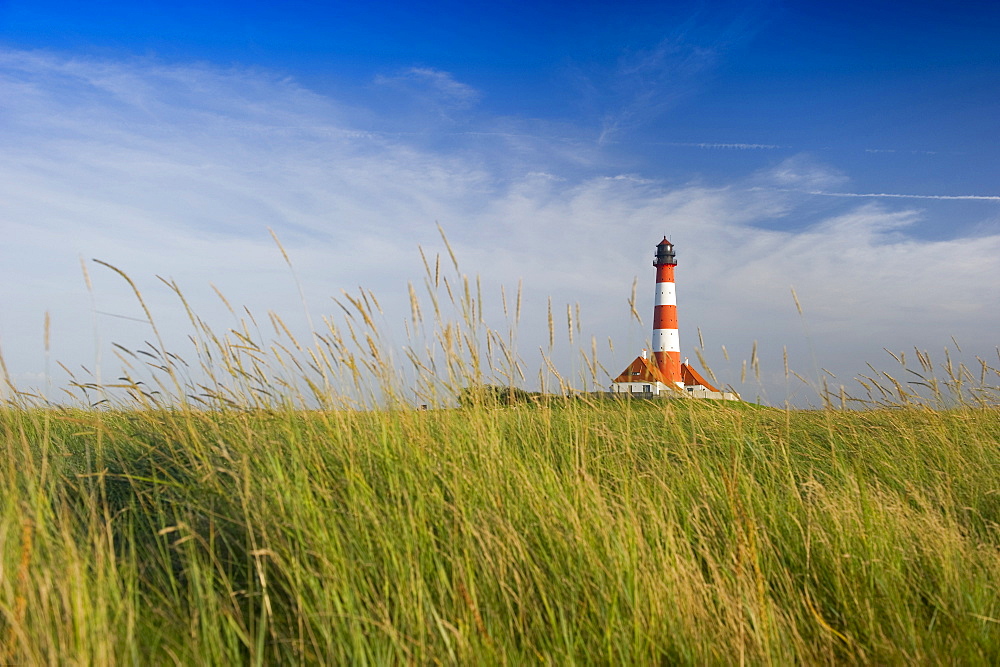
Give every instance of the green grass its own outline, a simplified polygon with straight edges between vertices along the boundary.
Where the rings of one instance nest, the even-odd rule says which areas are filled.
[[[636,663],[947,662],[997,664],[1000,650],[1000,411],[987,409],[789,412],[691,401],[659,403],[568,403],[532,408],[378,412],[5,410],[0,415],[7,455],[0,467],[4,496],[0,518],[0,640],[6,661],[25,663],[208,662],[394,663]]]
[[[276,316],[270,316],[275,338],[264,340],[255,321],[217,335],[192,313],[194,352],[188,363],[158,344],[120,353],[123,378],[110,385],[71,377],[81,408],[59,407],[19,392],[0,413],[0,663],[31,664],[672,664],[917,663],[1000,664],[1000,415],[990,366],[970,394],[968,371],[949,367],[939,384],[920,355],[924,400],[887,375],[865,379],[874,407],[864,410],[782,410],[748,404],[689,400],[617,401],[585,395],[500,406],[488,391],[462,408],[453,407],[461,388],[499,375],[513,386],[524,376],[513,351],[516,334],[500,336],[482,326],[477,289],[464,278],[449,284],[436,261],[426,277],[431,306],[413,305],[408,372],[389,368],[374,324],[377,301],[368,293],[346,298],[344,324],[327,323],[308,345],[295,340]],[[408,386],[433,410],[414,410],[401,397]],[[449,300],[434,300],[442,284]]]

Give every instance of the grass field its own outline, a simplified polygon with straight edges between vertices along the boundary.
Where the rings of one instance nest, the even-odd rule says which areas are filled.
[[[0,469],[3,500],[0,518],[0,640],[4,662],[111,664],[120,662],[241,663],[641,663],[942,662],[996,665],[1000,655],[1000,411],[988,409],[801,412],[693,401],[601,403],[568,402],[533,408],[379,412],[6,410],[0,413],[5,450]]]
[[[807,411],[695,400],[613,401],[583,396],[504,407],[486,401],[456,409],[453,391],[486,368],[516,367],[502,338],[468,325],[436,325],[428,336],[441,354],[411,359],[431,410],[416,410],[392,398],[393,379],[386,377],[363,293],[347,303],[357,328],[323,330],[308,347],[293,340],[267,346],[243,330],[217,337],[194,316],[195,370],[155,346],[121,355],[127,373],[115,388],[74,379],[83,407],[59,407],[18,394],[0,413],[0,663],[33,664],[454,664],[663,664],[926,663],[1000,664],[1000,411],[992,393],[956,391],[949,403],[940,392],[968,374],[960,371],[938,385],[924,372],[929,401],[920,401],[883,377],[866,381],[881,407]],[[379,409],[351,409],[366,404],[364,386],[374,378],[390,389]],[[128,376],[144,354],[158,375],[159,389]],[[467,324],[476,308],[468,282],[453,301]],[[477,334],[492,357],[477,360]],[[997,372],[983,364],[984,391]]]

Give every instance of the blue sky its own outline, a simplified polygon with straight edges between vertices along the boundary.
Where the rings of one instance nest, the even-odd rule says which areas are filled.
[[[94,297],[84,286],[79,260],[97,257],[128,270],[166,320],[166,335],[184,343],[184,326],[155,275],[175,278],[207,320],[229,325],[209,283],[257,313],[275,310],[294,322],[302,311],[297,289],[267,230],[274,229],[289,250],[314,317],[335,312],[330,297],[360,284],[380,295],[388,329],[399,329],[408,312],[406,282],[422,279],[417,246],[440,252],[437,223],[445,229],[466,272],[483,276],[488,311],[499,318],[499,285],[526,284],[521,354],[532,368],[547,343],[547,302],[581,305],[581,340],[597,339],[602,362],[617,373],[649,339],[653,247],[666,232],[677,245],[682,353],[693,358],[701,328],[707,359],[721,381],[775,403],[809,401],[813,391],[784,377],[783,349],[795,371],[814,380],[829,371],[843,384],[889,359],[882,348],[943,350],[958,341],[966,358],[997,359],[1000,324],[1000,134],[1000,8],[934,3],[424,3],[82,3],[0,0],[0,222],[6,233],[0,272],[0,347],[17,386],[59,385],[63,378],[53,359],[72,367],[115,364],[109,344],[140,345],[149,332],[131,319],[138,309],[120,281],[93,269]],[[742,382],[740,367],[757,340],[763,377]],[[571,376],[579,362],[566,340],[551,353],[561,372]],[[630,318],[627,301],[637,278],[641,324]],[[52,321],[50,354],[41,341],[46,312]],[[793,286],[804,309],[800,317],[790,294]]]

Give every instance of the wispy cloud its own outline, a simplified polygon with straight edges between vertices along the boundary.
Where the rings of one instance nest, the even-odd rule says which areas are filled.
[[[466,109],[477,104],[481,96],[475,88],[459,81],[449,72],[427,67],[413,67],[393,75],[379,75],[374,79],[377,85],[384,86],[433,99],[439,103],[453,108]]]
[[[650,47],[625,49],[613,70],[580,68],[581,89],[599,114],[600,124],[599,143],[605,144],[661,118],[680,102],[697,95],[709,85],[719,67],[758,32],[772,9],[766,1],[732,5],[720,4],[709,11],[695,11],[678,21],[676,17],[665,27],[662,39]]]
[[[775,166],[757,173],[752,179],[767,185],[766,188],[782,188],[787,190],[818,189],[825,189],[844,185],[848,181],[848,177],[842,172],[807,155],[799,154],[783,160]]]
[[[614,140],[619,133],[640,126],[661,115],[680,100],[690,95],[702,85],[697,78],[717,63],[718,55],[714,49],[688,43],[678,36],[662,40],[655,48],[631,53],[622,58],[609,84],[600,84],[592,89],[601,91],[602,100],[597,101],[603,108],[600,134],[597,143],[604,144]]]

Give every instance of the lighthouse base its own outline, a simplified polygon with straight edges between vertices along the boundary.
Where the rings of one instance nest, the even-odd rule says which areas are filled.
[[[609,389],[610,395],[627,396],[637,398],[693,398],[715,400],[741,400],[738,394],[731,392],[722,392],[704,380],[701,375],[687,364],[681,364],[682,382],[665,382],[656,365],[643,355],[636,358],[612,383]]]
[[[724,392],[714,391],[699,385],[682,387],[678,386],[670,387],[662,383],[612,383],[609,389],[609,395],[614,396],[636,398],[661,398],[665,399],[678,398],[685,398],[715,400],[726,400],[737,401],[741,400],[740,396],[733,392]]]

